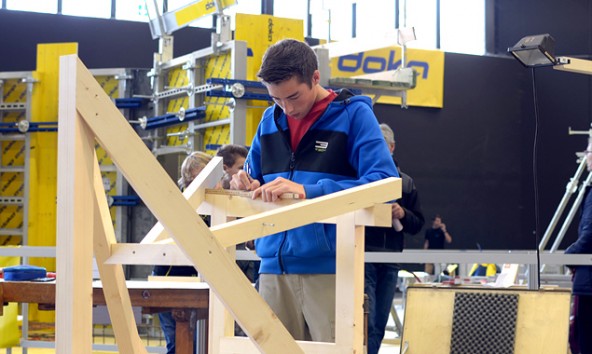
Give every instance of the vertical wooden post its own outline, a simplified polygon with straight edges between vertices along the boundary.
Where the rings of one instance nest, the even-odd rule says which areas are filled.
[[[363,353],[363,304],[364,282],[364,226],[355,226],[355,216],[353,212],[337,217],[336,230],[337,228],[336,263],[337,268],[336,277],[336,321],[335,325],[337,346],[342,346],[348,348],[353,348],[353,353]]]
[[[224,337],[230,337],[234,336],[234,320],[218,297],[214,292],[210,291],[209,304],[209,353],[221,353],[220,342]],[[228,220],[226,209],[226,205],[222,205],[216,204],[213,208],[210,218],[210,222],[212,226],[226,223]],[[236,250],[235,252],[236,246],[232,245],[226,249],[230,256],[235,260]]]
[[[93,183],[92,179],[94,148],[94,136],[90,134],[76,108],[77,86],[77,55],[68,55],[60,58],[59,114],[58,133],[57,239],[56,330],[56,352],[60,354],[81,353],[92,353],[92,269],[93,247],[92,243],[94,196],[92,190]]]

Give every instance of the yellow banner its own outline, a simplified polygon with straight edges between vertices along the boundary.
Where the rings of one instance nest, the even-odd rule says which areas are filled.
[[[207,15],[213,14],[217,11],[215,1],[211,0],[202,0],[202,1],[189,5],[178,10],[174,13],[177,26],[182,26],[188,23]],[[236,4],[236,0],[223,0],[219,2],[223,10]]]
[[[406,66],[414,68],[418,72],[416,88],[408,91],[407,96],[407,103],[411,106],[418,106],[443,108],[444,53],[444,52],[436,50],[413,49],[407,48],[406,53]],[[342,56],[331,60],[331,74],[332,78],[356,76],[398,69],[401,64],[401,47],[395,46],[379,49]],[[377,103],[392,104],[400,104],[402,100],[398,97],[392,97],[382,96]]]

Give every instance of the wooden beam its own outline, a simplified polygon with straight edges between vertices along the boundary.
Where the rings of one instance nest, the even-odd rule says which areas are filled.
[[[336,268],[336,315],[335,332],[337,345],[353,349],[353,353],[363,353],[364,322],[363,317],[364,273],[364,227],[354,225],[352,214],[346,214],[339,217],[337,225]]]
[[[191,206],[195,209],[201,204],[204,199],[204,192],[206,188],[212,188],[220,181],[223,176],[223,161],[222,157],[214,157],[190,184],[183,193],[183,195],[189,202]],[[165,239],[169,236],[160,222],[157,222],[140,243],[151,243]]]
[[[183,196],[174,183],[110,99],[82,63],[78,61],[78,72],[77,109],[89,126],[100,143],[144,202],[192,262],[214,291],[262,353],[304,353],[266,303],[258,294],[234,262],[201,219],[197,217],[195,210]]]
[[[145,348],[139,336],[130,298],[126,285],[126,281],[122,265],[108,265],[103,262],[109,257],[111,245],[117,243],[109,208],[106,197],[99,165],[95,153],[94,158],[94,191],[95,195],[94,216],[94,252],[100,276],[104,284],[103,289],[119,352],[127,354],[147,353]]]
[[[72,353],[92,353],[92,268],[93,246],[92,242],[94,201],[93,188],[93,170],[94,140],[77,110],[76,94],[78,90],[77,58],[74,54],[60,57],[59,117],[58,128],[57,232],[57,271],[58,277],[56,287],[56,352],[61,354]]]
[[[225,208],[226,212],[229,217],[240,217],[242,218],[263,212],[277,209],[279,207],[301,203],[305,200],[293,199],[285,199],[274,202],[265,202],[259,198],[254,200],[248,197],[243,197],[231,195],[222,195],[206,191],[205,199],[197,208],[198,214],[207,215],[212,215],[212,211],[215,206],[219,206]],[[356,210],[355,215],[355,221],[356,225],[372,226],[391,226],[391,205],[377,204],[360,210]],[[318,222],[336,224],[336,218],[333,217],[316,221]]]
[[[258,350],[248,338],[242,337],[227,337],[220,340],[220,354],[234,354],[238,353],[245,354],[259,354]],[[334,343],[305,341],[295,341],[302,349],[306,354],[336,354],[353,353],[350,347],[339,346]]]
[[[286,206],[230,222],[220,226],[214,226],[210,229],[216,236],[220,243],[225,247],[242,243],[253,239],[287,230],[321,220],[351,212],[381,203],[400,198],[401,194],[401,178],[389,178],[359,186],[316,198],[302,201],[301,203]]]
[[[220,353],[220,340],[226,337],[234,336],[234,322],[228,311],[226,311],[221,300],[218,297],[211,294],[209,300],[209,336],[208,341],[210,353]],[[222,224],[228,221],[225,210],[222,208],[218,208],[212,215],[210,221],[211,225],[215,225]],[[226,249],[229,255],[233,259],[235,259],[236,247],[233,246]]]
[[[106,260],[106,264],[161,265],[191,265],[191,261],[187,258],[175,243],[171,240],[166,240],[159,243],[151,244],[121,243],[113,244],[111,248],[111,256]],[[252,215],[259,210],[273,210],[274,206],[277,210],[277,204],[254,201],[247,198],[240,198],[216,195],[206,195],[206,202],[201,205],[208,203],[208,212],[212,213],[212,206],[216,204],[222,208],[227,206],[230,210],[235,210],[239,214],[244,215]],[[391,227],[391,206],[387,204],[377,204],[373,206],[354,212],[354,224],[358,226],[374,226]],[[337,223],[337,217],[334,217],[314,222],[329,223]],[[252,201],[253,208],[248,208],[249,202]],[[236,210],[231,206],[235,204],[239,204]],[[217,230],[212,233],[218,238]],[[289,203],[285,205],[290,205],[295,203]],[[244,214],[239,211],[246,211]],[[219,200],[221,204],[217,204]]]
[[[568,59],[570,63],[559,65],[552,66],[557,70],[570,72],[589,75],[592,75],[592,60],[579,59],[571,57],[563,57],[563,59]]]

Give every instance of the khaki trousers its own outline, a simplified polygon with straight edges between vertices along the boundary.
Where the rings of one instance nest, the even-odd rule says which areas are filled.
[[[287,329],[296,340],[302,340],[322,342],[335,342],[335,274],[285,274],[281,275],[271,274],[261,274],[259,280],[259,293],[267,302]]]

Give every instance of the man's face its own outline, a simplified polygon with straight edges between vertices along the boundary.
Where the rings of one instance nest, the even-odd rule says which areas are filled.
[[[584,153],[586,160],[588,171],[592,171],[592,143],[589,143],[587,147],[585,152]]]
[[[239,157],[236,157],[235,162],[233,166],[228,166],[224,165],[225,172],[232,176],[242,169],[245,161],[245,158],[241,156],[237,156]]]
[[[318,71],[315,71],[312,82],[312,87],[304,83],[299,82],[298,78],[294,77],[291,78],[278,84],[263,83],[267,88],[269,94],[277,105],[281,107],[285,114],[295,119],[303,119],[309,112],[315,102],[317,97]]]
[[[432,227],[435,229],[440,228],[442,223],[441,220],[441,218],[437,217],[435,218],[434,218]]]

